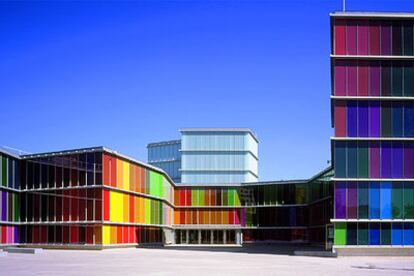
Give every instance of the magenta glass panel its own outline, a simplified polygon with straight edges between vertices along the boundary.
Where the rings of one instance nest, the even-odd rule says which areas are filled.
[[[368,137],[368,102],[364,101],[360,101],[358,105],[358,137]]]
[[[369,177],[372,178],[380,178],[380,147],[379,142],[375,141],[370,143],[369,148]]]
[[[336,182],[335,185],[335,218],[338,219],[342,219],[346,218],[346,182]]]
[[[369,81],[370,85],[369,90],[369,95],[372,96],[379,96],[380,94],[380,64],[377,62],[373,63],[372,63],[370,68],[369,69]]]
[[[414,144],[410,142],[406,142],[405,144],[404,142],[404,178],[414,178]]]
[[[393,142],[392,147],[392,162],[391,166],[392,170],[392,178],[402,178],[403,174],[403,146],[402,142]]]
[[[346,29],[346,34],[347,54],[349,55],[356,55],[357,53],[357,27],[355,23],[353,22],[349,22]]]
[[[347,216],[348,219],[352,219],[357,218],[357,206],[358,202],[357,191],[357,183],[355,182],[348,182],[348,195],[347,199],[348,203],[347,205],[348,209]]]
[[[335,82],[334,89],[335,87],[334,95],[339,96],[346,96],[346,67],[344,62],[342,61],[336,61],[335,64],[334,70]]]
[[[392,177],[391,170],[392,158],[391,153],[392,149],[391,146],[391,142],[383,142],[381,146],[381,178],[390,178]]]
[[[369,137],[379,137],[380,135],[380,104],[378,101],[374,101],[369,103]]]
[[[358,40],[358,55],[368,55],[368,39],[369,41],[368,34],[368,25],[369,25],[368,21],[360,21],[358,24],[358,36],[357,34]]]
[[[353,66],[356,64],[352,63],[352,64],[350,63],[347,69],[348,70],[347,75],[347,81],[348,91],[347,95],[350,96],[357,96],[357,88],[358,84],[357,79],[357,66]]]
[[[391,55],[391,25],[386,23],[381,26],[381,55]]]

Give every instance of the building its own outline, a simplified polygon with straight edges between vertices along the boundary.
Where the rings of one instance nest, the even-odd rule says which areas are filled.
[[[335,131],[332,143],[334,166],[334,181],[335,209],[333,221],[335,228],[335,250],[339,253],[355,252],[390,253],[404,254],[402,250],[412,249],[414,244],[414,70],[413,34],[414,13],[379,13],[339,12],[331,14],[332,50],[331,54],[333,126]]]
[[[182,137],[180,140],[174,140],[147,144],[148,154],[148,163],[164,170],[176,183],[197,184],[201,183],[205,185],[214,184],[222,184],[252,182],[258,182],[258,140],[254,133],[249,129],[245,128],[185,128],[180,130]]]
[[[175,184],[164,171],[104,147],[88,148],[17,156],[1,151],[1,169],[0,204],[1,208],[0,235],[0,246],[14,245],[49,248],[101,249],[115,247],[135,246],[139,244],[239,244],[257,242],[292,242],[325,244],[327,227],[331,216],[332,204],[330,177],[332,170],[328,169],[309,180],[282,181],[209,185],[197,184]]]
[[[214,184],[258,182],[258,140],[254,134],[250,129],[240,128],[229,129],[225,128],[186,128],[180,130],[182,135],[182,164],[181,168],[182,176],[182,183],[201,183],[205,185]]]
[[[167,141],[155,143],[151,143],[147,145],[148,155],[148,162],[149,164],[160,168],[166,172],[176,184],[181,182],[181,140],[170,140],[172,141]]]

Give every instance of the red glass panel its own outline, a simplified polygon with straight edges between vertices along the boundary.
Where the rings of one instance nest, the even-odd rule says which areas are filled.
[[[339,55],[345,55],[346,51],[345,49],[346,47],[346,21],[344,20],[335,20],[334,25],[334,48],[335,50],[334,54]]]

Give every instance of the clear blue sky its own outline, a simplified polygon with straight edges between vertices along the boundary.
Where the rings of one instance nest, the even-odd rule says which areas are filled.
[[[228,1],[204,2],[200,1],[158,2],[154,1],[132,2],[82,2],[70,3],[0,2],[0,144],[32,152],[37,152],[103,145],[141,160],[146,160],[146,143],[179,137],[178,129],[182,127],[248,127],[257,133],[260,141],[259,179],[265,180],[309,177],[325,167],[330,156],[330,121],[329,12],[341,9],[342,0],[314,1],[287,1]],[[413,0],[397,1],[347,0],[347,7],[351,10],[382,11],[414,11]]]

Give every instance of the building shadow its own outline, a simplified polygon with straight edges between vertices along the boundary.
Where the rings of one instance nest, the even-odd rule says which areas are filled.
[[[281,255],[297,256],[297,254],[295,255],[295,251],[306,252],[310,254],[310,256],[312,252],[327,252],[323,246],[317,246],[302,244],[279,244],[270,243],[266,244],[246,244],[239,246],[235,246],[231,245],[227,246],[223,245],[206,245],[204,246],[196,245],[140,245],[136,248],[156,249],[180,251],[191,251],[214,252],[242,253],[251,254],[264,254]]]

